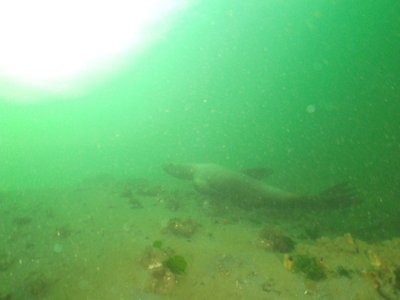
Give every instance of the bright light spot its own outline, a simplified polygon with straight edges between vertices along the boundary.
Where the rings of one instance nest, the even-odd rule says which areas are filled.
[[[46,89],[55,92],[64,92],[70,89],[72,81],[79,77],[111,70],[124,53],[141,50],[164,32],[166,24],[159,22],[172,13],[187,6],[187,2],[183,0],[39,0],[32,1],[22,0],[1,0],[0,5],[0,86],[3,97],[18,97],[17,90],[27,85],[34,86],[36,90]]]
[[[306,112],[310,113],[314,113],[316,110],[316,106],[312,104],[308,105],[306,108]]]

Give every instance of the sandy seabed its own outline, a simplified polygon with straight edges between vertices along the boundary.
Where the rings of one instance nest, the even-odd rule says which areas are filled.
[[[186,186],[157,185],[143,180],[120,181],[105,177],[84,181],[78,186],[73,188],[10,192],[5,191],[0,196],[0,300],[51,299],[97,299],[141,300],[154,299],[258,299],[262,300],[285,299],[334,299],[351,300],[400,299],[400,239],[393,239],[370,244],[354,238],[350,233],[335,237],[320,236],[314,239],[307,238],[272,219],[263,219],[240,208],[227,208],[230,203],[216,204],[214,200],[199,195]],[[296,242],[295,248],[287,252],[277,250],[269,242],[260,238],[260,233],[265,227],[278,228]],[[315,258],[324,275],[319,278],[297,269],[293,266],[299,256]],[[176,256],[182,257],[187,264],[176,270],[165,263],[167,259]]]

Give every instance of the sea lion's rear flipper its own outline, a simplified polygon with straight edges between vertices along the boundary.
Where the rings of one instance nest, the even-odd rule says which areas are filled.
[[[360,202],[355,191],[348,182],[342,182],[331,187],[323,191],[315,197],[320,208],[332,209],[337,208],[341,208],[351,206],[356,204]]]
[[[241,171],[243,173],[255,179],[260,180],[261,180],[273,174],[273,172],[274,172],[272,168],[248,168],[250,169],[245,169]]]

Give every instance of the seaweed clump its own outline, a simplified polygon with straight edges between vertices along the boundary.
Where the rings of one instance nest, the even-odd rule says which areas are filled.
[[[395,281],[395,285],[394,285],[396,289],[400,289],[400,268],[397,268],[394,272],[394,276],[395,278],[394,283]]]
[[[172,273],[180,275],[181,274],[185,273],[187,267],[187,263],[183,256],[177,255],[175,255],[170,257],[163,262],[163,265],[171,271]]]
[[[155,240],[152,245],[155,249],[156,248],[161,249],[162,248],[163,242],[160,240]]]
[[[278,229],[270,228],[266,227],[261,231],[260,236],[260,244],[262,248],[275,252],[285,253],[290,252],[294,249],[295,243],[290,237],[286,235]]]
[[[184,257],[180,255],[175,255],[172,249],[163,247],[163,242],[160,240],[155,240],[151,246],[146,248],[145,252],[141,260],[141,263],[143,267],[151,271],[149,280],[147,284],[146,291],[158,294],[167,294],[171,293],[178,282],[181,275],[185,273],[187,268],[187,263]]]
[[[320,228],[318,225],[310,225],[312,226],[305,227],[304,231],[307,237],[312,240],[315,240],[321,237],[321,233]]]
[[[337,269],[337,274],[340,276],[345,277],[350,279],[351,277],[352,279],[352,271],[342,266],[339,266]]]
[[[303,273],[306,277],[306,278],[311,280],[318,281],[325,279],[326,277],[325,269],[321,263],[314,257],[313,257],[306,255],[299,255],[294,258],[294,262],[293,269],[296,272]]]

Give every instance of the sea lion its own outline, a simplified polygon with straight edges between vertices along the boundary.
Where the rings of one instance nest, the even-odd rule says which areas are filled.
[[[226,198],[242,206],[251,207],[259,207],[263,206],[276,207],[292,207],[315,208],[340,208],[354,204],[354,194],[347,183],[340,183],[316,195],[300,195],[286,191],[272,186],[255,178],[260,178],[262,173],[262,169],[257,169],[255,173],[249,169],[244,172],[235,171],[216,164],[164,163],[162,166],[166,173],[180,179],[192,181],[195,189],[200,193],[221,198]],[[267,168],[265,174],[270,174]]]

